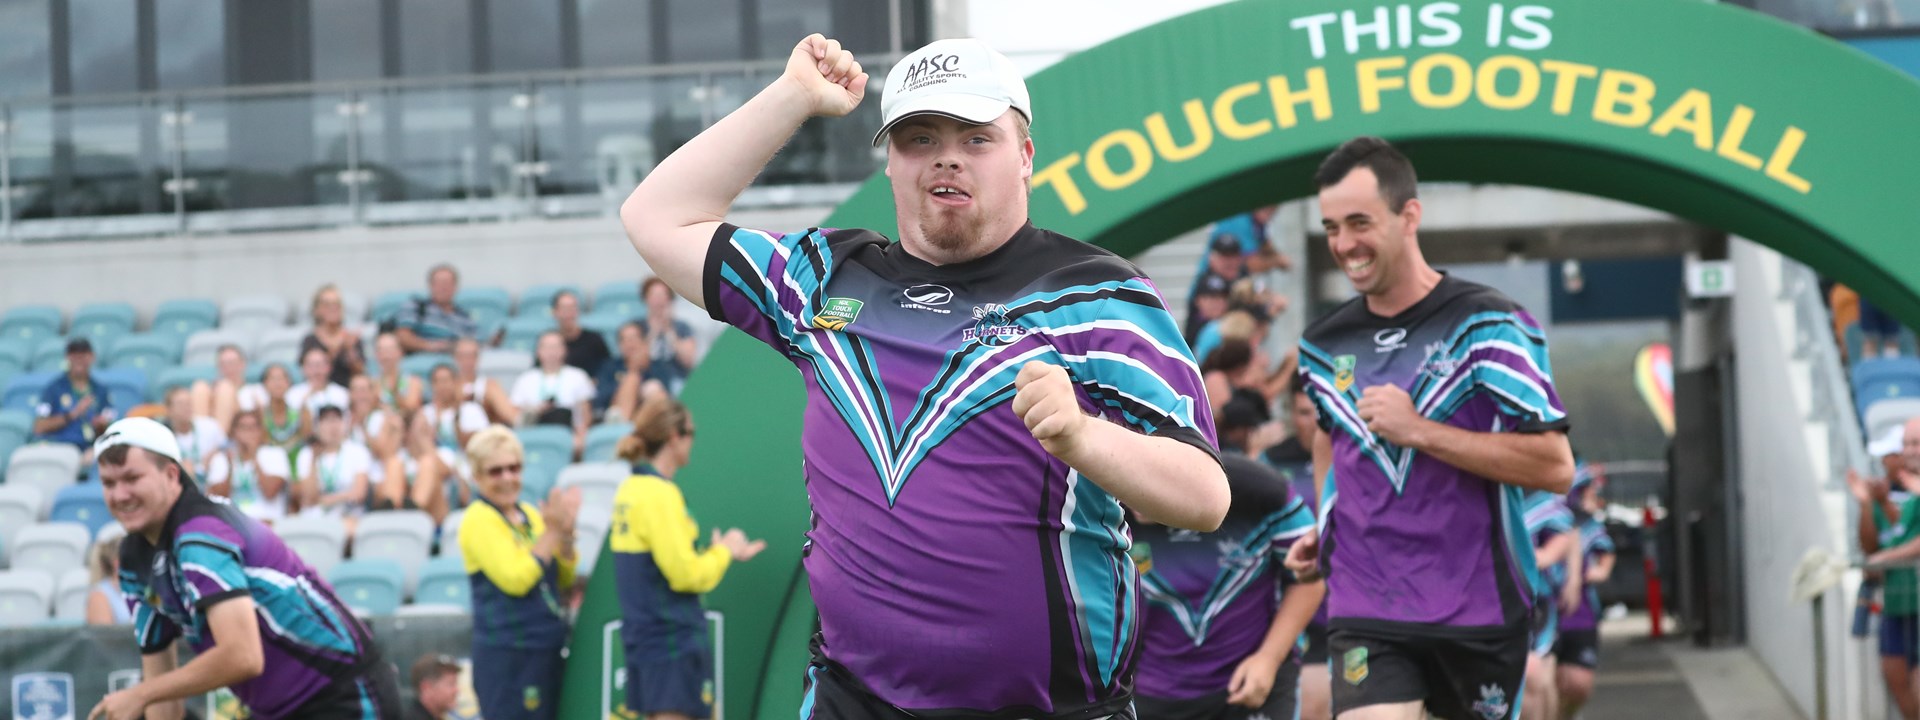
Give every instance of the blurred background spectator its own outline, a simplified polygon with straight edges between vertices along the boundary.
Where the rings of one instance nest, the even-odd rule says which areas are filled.
[[[88,554],[88,566],[90,582],[86,611],[86,622],[90,625],[128,625],[132,623],[131,611],[119,582],[119,550],[124,534],[120,533],[102,539],[92,544]]]
[[[344,411],[351,402],[346,387],[331,382],[332,362],[324,349],[314,348],[302,353],[301,362],[304,382],[290,389],[286,396],[287,402],[312,416],[324,407],[335,407]]]
[[[415,694],[415,700],[406,707],[402,720],[445,720],[457,704],[460,687],[458,682],[462,667],[448,656],[440,654],[427,654],[417,659],[412,665],[409,676]]]
[[[455,372],[451,365],[441,364],[433,367],[430,373],[430,380],[433,390],[433,402],[425,407],[422,414],[428,417],[435,431],[438,445],[453,450],[465,447],[473,435],[489,425],[485,412],[478,404],[463,399]]]
[[[511,427],[519,424],[519,410],[511,403],[506,389],[492,377],[480,373],[479,366],[481,347],[477,339],[465,338],[457,342],[453,353],[454,367],[458,372],[461,399],[478,404],[485,412],[490,422]]]
[[[551,302],[552,315],[558,332],[565,343],[566,364],[581,370],[590,377],[597,377],[611,358],[611,353],[604,339],[599,333],[586,330],[579,324],[580,306],[578,298],[571,290],[561,290],[555,294]]]
[[[659,381],[673,397],[678,396],[695,362],[697,348],[690,326],[673,315],[673,292],[665,282],[657,277],[649,277],[642,284],[642,294],[647,310],[643,325],[645,345],[648,349],[643,369],[644,378]]]
[[[216,354],[216,377],[210,382],[202,380],[193,382],[191,393],[191,402],[194,415],[210,417],[222,427],[230,426],[233,418],[238,412],[254,412],[262,410],[267,403],[267,393],[261,384],[247,380],[248,367],[246,354],[237,346],[228,344],[220,347]]]
[[[389,407],[408,414],[420,408],[424,392],[419,379],[406,373],[403,367],[404,354],[399,337],[393,333],[383,333],[375,338],[374,350],[377,373],[376,384],[382,403]]]
[[[223,428],[210,417],[196,417],[192,411],[190,391],[183,387],[175,387],[167,392],[164,399],[166,411],[166,422],[176,435],[183,454],[183,463],[198,479],[207,477],[209,461],[226,446],[228,439]]]
[[[574,452],[576,456],[584,447],[586,433],[591,417],[591,402],[595,393],[592,379],[579,369],[565,364],[565,343],[557,332],[550,331],[540,335],[536,349],[537,366],[524,372],[516,381],[509,397],[522,413],[522,425],[557,425],[572,428],[574,432]]]
[[[451,353],[455,339],[476,337],[478,333],[477,325],[468,312],[454,303],[458,289],[458,272],[449,264],[440,264],[429,270],[428,277],[429,295],[425,298],[417,298],[403,307],[394,320],[393,328],[403,350],[408,353],[424,352]]]
[[[261,412],[264,427],[269,444],[276,446],[292,455],[306,442],[312,419],[297,406],[286,401],[291,384],[291,373],[284,365],[272,363],[263,370],[261,385],[266,396],[266,403]]]
[[[332,383],[344,387],[353,374],[364,372],[366,362],[362,354],[360,329],[346,327],[343,303],[340,292],[335,285],[327,284],[317,290],[311,301],[310,314],[313,325],[310,333],[303,338],[300,347],[302,358],[311,350],[316,348],[325,352],[331,363],[329,378]]]
[[[326,405],[315,414],[313,439],[300,453],[295,468],[301,489],[299,500],[302,515],[339,518],[349,538],[368,505],[372,459],[365,447],[346,438],[345,416],[340,406]]]
[[[81,450],[84,465],[91,462],[93,438],[117,416],[104,389],[96,384],[91,371],[95,355],[90,342],[82,337],[67,342],[65,349],[66,371],[50,382],[40,394],[35,413],[37,418],[32,427],[34,440],[70,444]]]
[[[236,415],[229,428],[230,441],[225,448],[210,458],[204,484],[210,495],[229,498],[236,507],[249,516],[270,523],[287,515],[292,473],[287,451],[267,443],[267,434],[260,415],[255,412],[244,412]]]
[[[364,374],[355,374],[348,381],[349,406],[347,414],[349,437],[365,446],[376,459],[384,459],[395,453],[401,444],[402,428],[399,411],[389,411],[381,401],[380,396],[372,378]]]

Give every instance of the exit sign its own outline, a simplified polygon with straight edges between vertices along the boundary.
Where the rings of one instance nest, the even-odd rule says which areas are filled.
[[[1731,262],[1722,260],[1714,261],[1693,260],[1687,264],[1686,281],[1689,296],[1694,298],[1725,297],[1732,295],[1735,287],[1734,280],[1734,269]]]

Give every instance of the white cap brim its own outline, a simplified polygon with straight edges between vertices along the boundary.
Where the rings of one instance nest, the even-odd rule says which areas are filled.
[[[1890,428],[1880,437],[1875,439],[1869,444],[1868,449],[1870,456],[1877,458],[1900,453],[1903,449],[1905,428],[1903,423]]]
[[[157,421],[142,417],[132,417],[119,420],[111,424],[92,445],[96,457],[109,448],[122,445],[134,446],[168,458],[177,463],[183,462],[181,448],[173,431]]]
[[[916,115],[937,114],[980,125],[991,124],[1014,106],[1007,100],[966,93],[948,93],[913,99],[901,105],[891,117],[886,119],[872,141],[875,146],[881,145],[892,127],[901,121]]]

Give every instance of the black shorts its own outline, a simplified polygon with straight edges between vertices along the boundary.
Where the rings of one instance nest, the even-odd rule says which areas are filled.
[[[882,700],[840,666],[823,656],[821,635],[816,632],[810,643],[812,659],[807,669],[799,720],[923,720],[929,717],[959,718],[963,716],[975,720],[990,718],[1049,720],[1137,720],[1131,702],[1126,699],[1111,701],[1110,706],[1094,707],[1042,716],[1027,712],[1005,711],[995,714],[963,713],[952,711],[911,713]]]
[[[676,658],[635,660],[638,654],[631,651],[627,654],[626,708],[643,716],[655,713],[670,712],[697,718],[711,718],[714,693],[711,656],[703,646]]]
[[[1306,648],[1302,656],[1302,663],[1307,665],[1318,664],[1326,664],[1329,654],[1327,649],[1328,633],[1326,625],[1319,623],[1311,623],[1305,627],[1303,634],[1307,641]]]
[[[1291,657],[1277,669],[1273,686],[1264,704],[1259,709],[1227,704],[1228,692],[1224,690],[1202,697],[1178,700],[1154,698],[1137,694],[1134,701],[1138,717],[1149,720],[1247,720],[1257,714],[1273,720],[1298,717],[1301,661]]]
[[[1600,644],[1597,629],[1585,630],[1561,630],[1555,649],[1555,656],[1561,666],[1577,666],[1591,670],[1596,669]]]
[[[375,660],[369,671],[357,677],[338,679],[287,716],[321,720],[397,720],[401,717],[402,707],[400,699],[397,668],[384,661]]]
[[[1529,633],[1526,627],[1516,627],[1500,636],[1469,639],[1419,637],[1397,632],[1332,628],[1329,633],[1332,714],[1372,705],[1423,701],[1427,712],[1445,720],[1497,720],[1518,716],[1529,648]]]

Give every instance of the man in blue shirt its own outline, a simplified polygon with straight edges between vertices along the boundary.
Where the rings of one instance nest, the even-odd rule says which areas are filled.
[[[83,338],[75,338],[68,343],[66,349],[67,373],[51,382],[40,395],[36,408],[36,420],[33,426],[34,440],[70,444],[82,449],[83,465],[91,462],[91,442],[116,417],[105,392],[93,379],[90,372],[95,357],[90,342]]]

